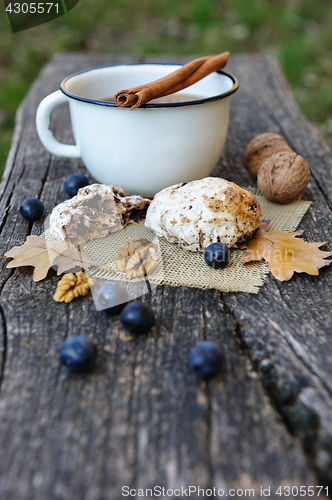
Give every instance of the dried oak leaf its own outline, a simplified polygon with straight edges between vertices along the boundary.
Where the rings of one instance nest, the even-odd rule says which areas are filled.
[[[14,247],[5,254],[6,257],[15,259],[7,264],[7,268],[13,268],[23,266],[34,266],[33,280],[37,282],[45,278],[50,268],[57,265],[57,276],[76,267],[87,269],[92,266],[100,267],[108,271],[110,268],[99,262],[93,260],[85,253],[79,250],[71,243],[64,241],[48,241],[37,236],[28,236],[24,244],[19,247]]]
[[[322,251],[318,248],[326,243],[324,242],[313,242],[309,243],[297,237],[301,235],[304,231],[292,232],[285,232],[278,230],[267,232],[266,230],[271,222],[267,220],[263,220],[260,226],[249,241],[241,245],[240,248],[247,248],[247,252],[243,259],[244,264],[254,261],[259,261],[263,259],[268,262],[272,275],[280,281],[289,281],[295,272],[313,275],[319,275],[319,269],[330,264],[332,260],[323,259],[332,255],[332,252]]]

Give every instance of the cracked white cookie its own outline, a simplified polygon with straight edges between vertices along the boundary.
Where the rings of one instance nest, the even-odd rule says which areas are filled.
[[[220,242],[232,247],[250,237],[255,230],[259,227],[262,217],[261,207],[253,194],[226,180],[214,177],[208,177],[203,179],[169,187],[156,194],[147,211],[145,225],[152,230],[159,236],[163,236],[169,241],[177,244],[187,250],[202,251],[211,243]]]
[[[93,184],[79,189],[78,194],[72,198],[61,203],[54,208],[51,214],[49,224],[49,232],[55,239],[60,240],[68,239],[75,244],[79,244],[92,239],[102,237],[118,230],[131,221],[139,222],[144,220],[147,209],[150,203],[150,200],[137,196],[125,196],[121,188],[112,186],[108,186],[101,184]]]

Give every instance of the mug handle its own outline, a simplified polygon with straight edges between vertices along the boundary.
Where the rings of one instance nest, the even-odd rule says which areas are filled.
[[[77,145],[68,145],[58,142],[49,128],[50,122],[50,114],[55,107],[67,101],[67,97],[59,89],[57,91],[47,96],[39,105],[36,115],[36,126],[38,135],[45,148],[51,153],[60,157],[79,159],[81,156]]]

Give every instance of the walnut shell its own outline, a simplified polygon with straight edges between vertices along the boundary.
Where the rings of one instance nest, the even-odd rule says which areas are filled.
[[[272,133],[263,133],[252,139],[247,146],[244,155],[244,162],[246,167],[252,174],[257,175],[261,166],[269,157],[278,152],[286,151],[293,152],[286,140],[278,134]]]
[[[273,155],[263,163],[258,173],[258,187],[266,198],[270,200],[285,204],[294,201],[305,191],[310,179],[310,171],[307,163],[303,157],[293,152],[281,152]]]

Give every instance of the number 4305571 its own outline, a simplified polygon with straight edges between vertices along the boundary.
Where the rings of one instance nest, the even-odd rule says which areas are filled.
[[[319,497],[322,491],[328,495],[328,487],[318,486],[291,486],[293,487],[287,486],[279,486],[276,492],[276,495],[285,496],[285,497],[292,496],[292,498],[296,497],[307,496],[314,496],[316,493],[316,497]]]
[[[23,4],[17,3],[10,3],[5,10],[9,13],[19,14],[21,13],[25,14],[30,13],[32,14],[37,13],[41,14],[45,13],[49,13],[53,7],[56,9],[56,13],[60,12],[59,11],[59,7],[58,3],[21,3]]]

